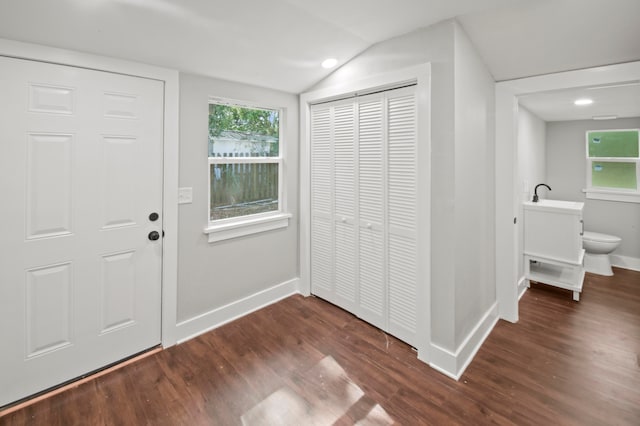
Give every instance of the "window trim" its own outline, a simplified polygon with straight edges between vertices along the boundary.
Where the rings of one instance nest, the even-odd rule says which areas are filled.
[[[286,155],[286,144],[284,140],[284,128],[283,124],[286,120],[286,108],[267,105],[262,103],[255,103],[215,97],[210,97],[207,106],[214,104],[233,106],[244,108],[263,110],[277,110],[279,117],[278,156],[272,157],[207,157],[207,224],[203,232],[208,236],[208,243],[221,241],[287,227],[292,216],[287,209],[287,196],[285,188],[286,172],[284,165],[284,159]],[[278,164],[278,210],[235,217],[215,220],[211,220],[211,164]]]
[[[586,170],[586,187],[583,191],[587,199],[623,202],[640,203],[640,157],[589,157],[589,132],[596,132],[637,131],[639,138],[638,144],[640,145],[640,129],[636,128],[629,129],[607,129],[589,130],[585,132],[585,148]],[[634,162],[636,165],[636,183],[637,187],[635,190],[631,189],[596,187],[592,186],[593,161],[610,162]]]

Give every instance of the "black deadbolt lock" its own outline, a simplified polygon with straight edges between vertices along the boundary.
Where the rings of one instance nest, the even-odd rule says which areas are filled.
[[[154,212],[149,215],[149,220],[153,222],[154,221],[156,221],[159,217],[158,213]]]
[[[154,241],[158,240],[160,238],[160,234],[156,231],[151,231],[148,235],[149,240]]]

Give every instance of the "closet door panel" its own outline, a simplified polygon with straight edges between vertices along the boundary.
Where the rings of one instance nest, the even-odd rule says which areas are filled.
[[[418,283],[417,210],[418,203],[417,194],[417,116],[415,96],[412,87],[389,92],[388,97],[387,149],[388,239],[388,280],[389,302],[389,331],[410,344],[415,342],[417,319],[417,287]]]
[[[367,321],[386,330],[387,320],[387,296],[385,275],[384,240],[384,212],[385,206],[384,183],[384,116],[382,95],[377,94],[359,100],[358,125],[358,177],[359,181],[358,194],[359,222],[359,308],[358,315]]]
[[[389,237],[388,264],[389,318],[389,332],[404,341],[415,346],[417,318],[417,251],[417,243],[415,238],[391,234]],[[427,305],[421,309],[430,309]]]
[[[383,181],[384,177],[383,138],[383,104],[381,98],[370,101],[359,103],[359,165],[359,215],[361,224],[372,224],[381,225],[383,220],[384,196]]]
[[[384,275],[383,235],[380,230],[364,228],[360,230],[359,259],[358,258],[359,274],[359,309],[357,313],[361,318],[384,330],[386,329],[386,287]]]
[[[335,215],[341,218],[345,218],[349,220],[353,220],[356,213],[356,171],[354,165],[356,161],[355,120],[355,106],[353,100],[345,105],[338,105],[334,107],[333,138],[334,162],[335,196]]]
[[[355,103],[353,99],[336,104],[333,109],[333,153],[334,175],[334,202],[335,209],[334,218],[335,252],[335,298],[334,303],[352,312],[356,308],[357,286],[357,261],[356,256],[357,234],[357,228],[355,224],[356,210],[356,170],[354,166],[356,159],[356,152]]]
[[[325,105],[311,107],[311,114],[311,282],[313,293],[325,298],[330,297],[334,292],[334,252],[333,229],[333,173],[332,136],[332,113],[331,108]]]
[[[330,301],[334,291],[333,274],[334,276],[334,254],[332,232],[332,222],[318,217],[315,217],[313,222],[311,232],[312,245],[311,250],[311,281],[313,293]]]
[[[335,292],[336,296],[335,303],[340,306],[350,311],[354,310],[356,306],[357,288],[357,262],[355,249],[356,245],[356,227],[351,223],[335,222]]]
[[[387,144],[388,178],[388,221],[391,232],[399,230],[415,231],[417,222],[417,201],[416,160],[417,155],[416,148],[416,107],[414,95],[397,97],[389,97],[388,102],[388,140]]]

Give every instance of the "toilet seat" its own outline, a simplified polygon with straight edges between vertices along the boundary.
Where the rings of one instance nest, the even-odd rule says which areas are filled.
[[[591,241],[596,242],[613,243],[617,243],[621,242],[621,238],[616,236],[605,234],[587,231],[583,232],[583,240]]]

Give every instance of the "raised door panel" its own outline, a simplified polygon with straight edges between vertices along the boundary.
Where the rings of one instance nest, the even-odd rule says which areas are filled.
[[[135,262],[135,251],[106,255],[102,257],[100,288],[100,334],[106,333],[135,324],[136,316],[136,302],[135,291],[136,285]]]
[[[102,205],[102,217],[101,229],[105,230],[111,228],[136,225],[135,214],[138,210],[136,191],[136,186],[131,182],[135,182],[137,171],[134,164],[140,156],[139,152],[140,147],[136,137],[129,136],[102,136],[102,149],[101,180],[99,187],[101,191]]]
[[[27,136],[27,159],[26,163],[27,177],[26,189],[27,193],[26,218],[26,239],[32,239],[72,234],[73,187],[72,174],[74,163],[74,134],[46,133],[35,133],[29,132]]]
[[[26,338],[27,346],[26,357],[29,358],[42,355],[71,345],[73,341],[73,302],[74,298],[73,271],[71,262],[38,268],[26,271]]]

